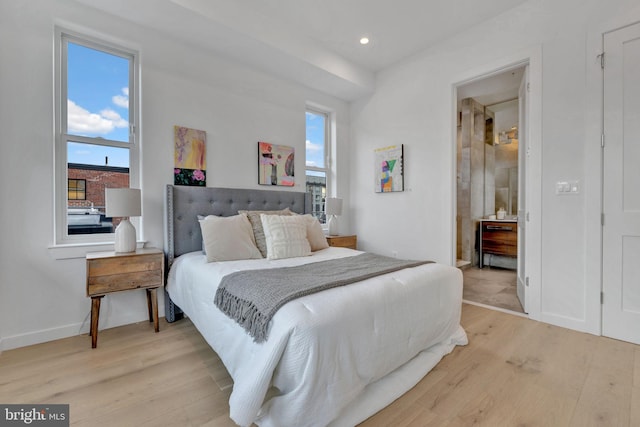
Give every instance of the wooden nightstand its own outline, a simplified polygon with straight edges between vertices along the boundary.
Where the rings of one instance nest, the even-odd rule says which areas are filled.
[[[164,275],[164,255],[161,250],[154,248],[143,248],[130,253],[102,252],[95,252],[86,254],[87,296],[92,298],[91,317],[91,326],[92,348],[96,348],[97,342],[99,313],[101,299],[109,293],[137,289],[145,289],[147,294],[147,302],[150,322],[154,322],[155,333],[159,331],[157,296],[157,289],[163,285]]]
[[[336,247],[343,247],[353,249],[357,249],[357,235],[332,235],[326,237],[328,242],[329,246]]]

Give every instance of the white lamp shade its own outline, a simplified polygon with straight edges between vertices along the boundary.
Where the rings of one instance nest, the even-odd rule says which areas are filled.
[[[325,211],[326,215],[341,215],[342,211],[342,199],[338,198],[327,198],[325,202]]]
[[[105,206],[106,204],[105,215],[108,217],[122,217],[141,216],[141,194],[140,189],[130,188],[107,188],[105,191]]]

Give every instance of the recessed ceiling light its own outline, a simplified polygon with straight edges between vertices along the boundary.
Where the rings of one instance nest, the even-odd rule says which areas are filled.
[[[365,45],[369,43],[369,38],[366,37],[362,37],[360,40],[360,44]]]

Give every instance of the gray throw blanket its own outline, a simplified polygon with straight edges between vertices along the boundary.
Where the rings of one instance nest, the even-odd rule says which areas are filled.
[[[298,266],[272,269],[249,270],[232,273],[223,277],[215,295],[215,303],[218,308],[238,323],[259,343],[267,339],[269,322],[280,307],[294,299],[324,290],[349,284],[387,273],[428,263],[432,261],[410,261],[387,257],[369,253],[364,253],[359,255]]]

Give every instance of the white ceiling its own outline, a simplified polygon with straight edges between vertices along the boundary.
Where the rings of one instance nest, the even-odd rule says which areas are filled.
[[[246,7],[261,12],[273,25],[285,26],[290,32],[292,37],[302,35],[318,42],[324,47],[371,71],[378,71],[420,51],[471,26],[475,25],[523,2],[525,0],[392,0],[247,0],[240,2]],[[359,45],[359,39],[365,35],[372,41],[366,46]],[[208,7],[215,8],[215,2],[211,2]]]
[[[374,91],[376,72],[428,48],[437,43],[522,3],[527,0],[372,0],[92,0],[76,1],[160,31],[184,42],[200,46],[269,73],[293,80],[346,100],[352,100]],[[359,45],[359,39],[365,35],[372,41],[366,46]]]

